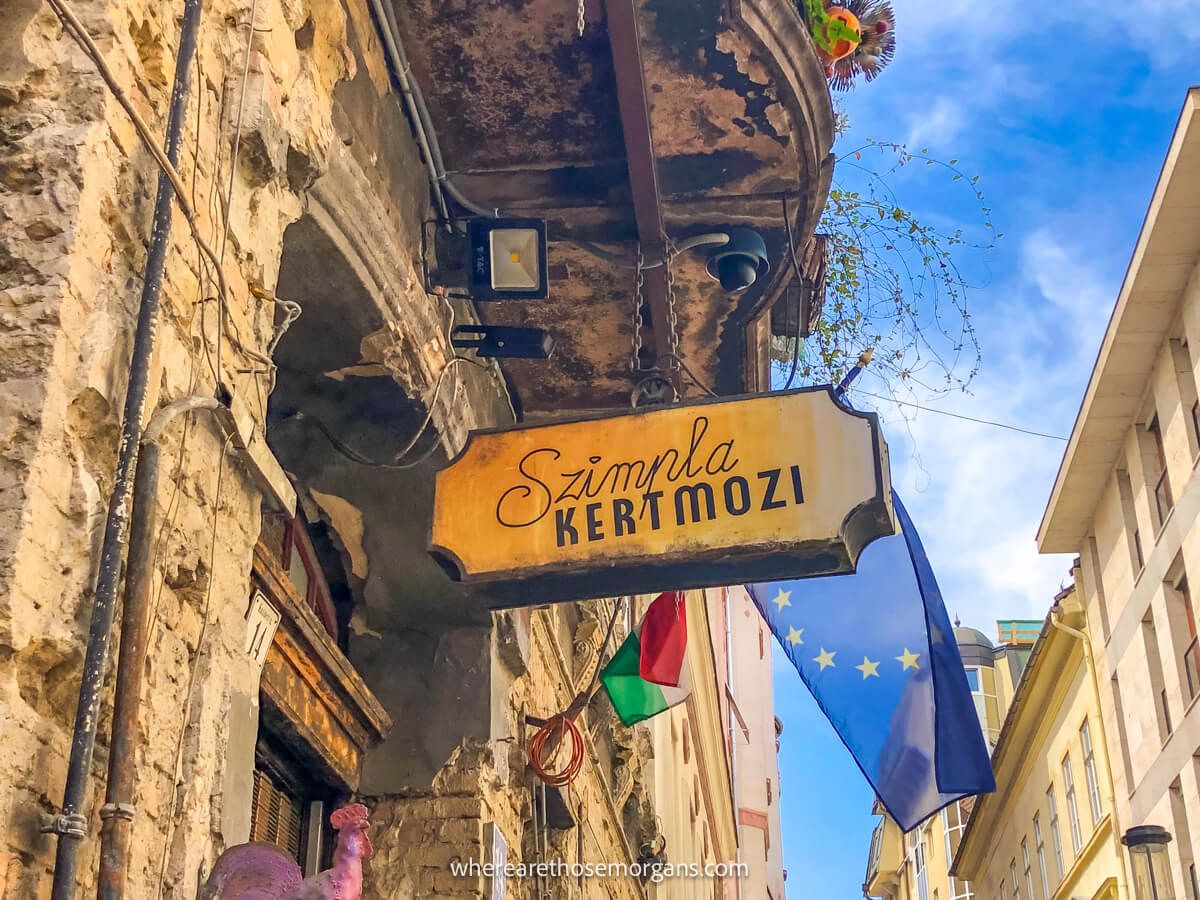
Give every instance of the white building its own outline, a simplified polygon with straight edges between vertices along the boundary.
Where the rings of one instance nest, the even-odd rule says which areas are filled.
[[[1192,89],[1187,97],[1085,395],[1037,538],[1042,552],[1078,554],[1081,562],[1081,588],[1100,687],[1116,797],[1116,828],[1157,825],[1173,833],[1168,853],[1176,897],[1200,900],[1197,856],[1200,850],[1200,654],[1197,643],[1196,610],[1189,580],[1200,581],[1200,481],[1195,468],[1200,456],[1200,408],[1197,373],[1200,344],[1200,89]]]

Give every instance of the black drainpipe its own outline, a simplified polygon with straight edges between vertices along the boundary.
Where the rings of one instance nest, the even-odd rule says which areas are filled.
[[[127,539],[130,506],[154,348],[156,344],[162,283],[174,202],[173,186],[164,172],[159,174],[152,232],[136,324],[113,491],[109,503],[82,676],[61,811],[44,830],[59,835],[51,896],[52,900],[72,900],[77,890],[79,848],[88,831],[87,801],[103,683],[124,546]],[[164,149],[173,166],[178,162],[191,71],[203,0],[185,0]]]

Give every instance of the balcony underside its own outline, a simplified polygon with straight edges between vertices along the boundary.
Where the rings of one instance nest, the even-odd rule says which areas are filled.
[[[395,12],[415,77],[425,96],[451,179],[473,202],[486,208],[549,219],[551,295],[545,302],[486,305],[482,313],[491,323],[545,328],[558,344],[551,361],[506,363],[524,409],[534,417],[626,405],[629,401],[634,272],[570,243],[579,240],[597,243],[633,263],[640,229],[635,207],[642,185],[630,177],[629,128],[617,101],[622,62],[614,62],[604,2],[587,0],[585,34],[577,33],[577,5],[571,0],[506,0],[490,3],[395,0]],[[792,278],[783,219],[785,201],[801,248],[813,230],[828,189],[833,118],[825,77],[796,9],[781,1],[645,0],[632,4],[641,51],[640,80],[649,117],[662,221],[672,240],[739,224],[760,230],[767,243],[772,272],[747,291],[732,297],[706,274],[704,250],[685,253],[672,266],[682,354],[698,377],[722,394],[766,388],[766,343],[748,337],[748,329],[777,301]],[[651,344],[662,315],[652,318],[645,342]]]

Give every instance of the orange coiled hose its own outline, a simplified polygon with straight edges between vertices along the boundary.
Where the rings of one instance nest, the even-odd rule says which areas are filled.
[[[577,695],[566,709],[544,720],[533,716],[525,715],[526,724],[538,728],[527,748],[530,766],[538,778],[551,787],[562,787],[571,783],[581,771],[586,749],[582,736],[575,722],[598,688],[602,661],[616,625],[620,609],[618,604],[614,609],[603,640],[598,650],[595,668],[588,687]],[[568,735],[570,739],[570,756],[565,766],[559,770],[551,770],[552,766]]]
[[[584,758],[585,748],[582,736],[572,717],[565,713],[559,713],[547,720],[538,730],[530,741],[528,751],[530,765],[537,777],[550,787],[562,787],[572,782],[581,770]],[[564,767],[557,770],[551,768],[563,747],[564,739],[570,737],[570,756]]]

